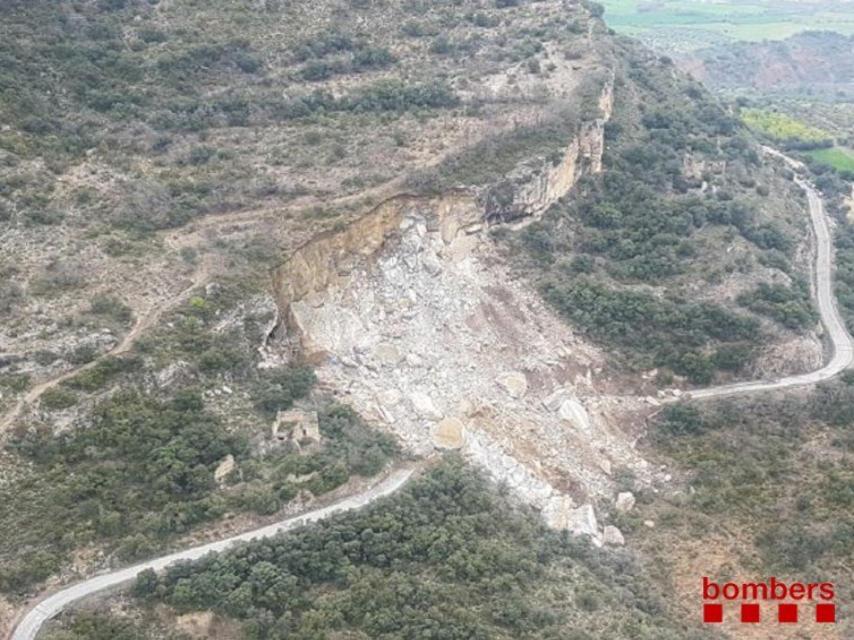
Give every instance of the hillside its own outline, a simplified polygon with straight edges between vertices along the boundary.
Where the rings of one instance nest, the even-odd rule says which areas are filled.
[[[670,407],[655,418],[641,449],[656,462],[666,464],[677,478],[671,485],[648,486],[629,474],[620,479],[620,489],[634,492],[636,505],[614,511],[614,521],[626,535],[627,550],[598,550],[541,529],[536,521],[496,494],[453,459],[422,478],[403,494],[363,515],[343,517],[322,530],[308,529],[167,572],[163,577],[141,574],[131,597],[111,597],[109,609],[91,606],[57,621],[46,637],[55,640],[118,637],[128,640],[153,640],[184,632],[193,637],[306,637],[315,632],[344,633],[357,638],[381,638],[418,633],[461,638],[662,639],[743,638],[743,626],[731,619],[719,629],[700,626],[697,614],[697,575],[752,581],[756,575],[774,575],[785,582],[812,576],[839,585],[838,600],[850,598],[852,521],[850,505],[853,478],[851,461],[852,381],[850,376],[810,392]],[[837,625],[819,625],[808,619],[789,627],[777,625],[772,607],[763,604],[763,621],[750,637],[838,639],[850,636],[851,621],[841,614]],[[319,563],[320,549],[341,549],[333,563]],[[294,606],[283,613],[275,594],[287,592]],[[420,604],[399,616],[401,595]],[[472,531],[483,542],[474,545]]]
[[[536,518],[517,509],[490,484],[452,459],[416,482],[404,492],[370,511],[263,543],[248,545],[238,551],[168,573],[163,579],[144,573],[133,591],[139,599],[111,601],[112,616],[93,610],[61,620],[44,636],[50,640],[119,637],[123,640],[156,639],[187,632],[191,637],[244,638],[300,638],[340,636],[364,639],[412,637],[473,639],[562,638],[711,639],[715,636],[696,631],[675,616],[648,573],[626,554],[600,551],[544,529]]]
[[[851,0],[717,0],[602,0],[608,24],[620,33],[634,37],[659,53],[676,57],[710,47],[725,47],[747,42],[780,41],[806,31],[833,31],[847,35],[854,35],[854,17]]]
[[[810,247],[803,194],[784,165],[766,159],[752,135],[700,85],[649,51],[608,31],[595,3],[569,1],[265,1],[252,3],[127,0],[3,3],[0,50],[0,412],[0,634],[38,594],[91,574],[318,507],[361,490],[405,459],[425,468],[458,450],[399,499],[390,547],[367,564],[343,562],[331,575],[299,574],[324,613],[305,601],[293,619],[272,605],[262,620],[303,630],[338,628],[372,638],[399,604],[380,605],[375,618],[340,619],[342,607],[390,595],[371,586],[395,578],[394,557],[409,564],[403,580],[412,586],[435,575],[437,558],[453,558],[460,569],[420,594],[436,604],[436,613],[402,620],[403,628],[447,630],[432,617],[452,616],[460,637],[566,637],[574,620],[537,579],[557,589],[567,575],[581,581],[575,599],[604,637],[661,637],[648,617],[663,610],[671,637],[687,637],[678,615],[635,591],[613,624],[603,614],[629,586],[613,583],[631,558],[596,554],[561,531],[620,547],[613,502],[623,479],[633,477],[642,488],[670,481],[635,445],[661,403],[697,386],[808,371],[819,365],[824,347],[809,295]],[[180,611],[211,606],[227,618],[254,618],[257,593],[235,583],[240,606],[224,608],[222,591],[181,601],[180,583],[157,596]],[[413,512],[425,490],[448,539],[413,551],[404,542],[424,534],[423,516]],[[518,584],[518,614],[497,613],[496,585]],[[475,612],[442,602],[479,594]],[[290,595],[295,587],[290,577],[271,576]],[[313,531],[300,534],[309,546],[321,540]],[[507,525],[482,539],[490,521]],[[239,638],[238,622],[217,619]]]
[[[712,89],[729,91],[840,96],[854,93],[854,64],[850,55],[854,45],[854,36],[847,36],[831,31],[806,31],[780,41],[738,42],[698,50],[679,58],[679,65]]]

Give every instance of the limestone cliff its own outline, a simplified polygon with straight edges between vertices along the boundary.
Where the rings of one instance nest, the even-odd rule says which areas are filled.
[[[613,82],[607,82],[600,94],[597,105],[600,117],[581,125],[578,135],[573,138],[558,161],[544,159],[533,168],[522,167],[508,177],[507,181],[496,185],[487,203],[486,217],[491,221],[520,221],[525,224],[540,216],[551,206],[570,192],[582,175],[602,172],[602,159],[604,151],[604,127],[610,118],[613,110]],[[509,189],[509,197],[502,198],[502,189]]]
[[[613,107],[613,81],[609,81],[603,88],[598,100],[599,118],[581,125],[579,133],[569,143],[557,165],[546,159],[539,159],[533,169],[527,164],[514,172],[511,182],[501,181],[486,187],[455,190],[438,197],[401,194],[390,198],[342,229],[320,235],[298,249],[273,274],[274,288],[285,318],[290,302],[344,283],[354,264],[360,259],[374,255],[389,237],[396,233],[407,211],[418,211],[432,227],[440,229],[444,240],[449,243],[461,229],[469,234],[481,232],[489,226],[503,222],[535,219],[571,191],[582,175],[601,172],[604,147],[604,125],[610,119]],[[494,192],[508,188],[510,192],[506,202],[500,206],[496,200]]]
[[[610,491],[609,470],[616,465],[633,467],[643,476],[644,465],[634,452],[631,439],[613,427],[608,415],[621,400],[603,400],[599,377],[605,356],[574,333],[507,271],[485,230],[509,218],[491,216],[487,188],[455,190],[440,196],[397,195],[341,230],[319,236],[299,249],[273,273],[277,299],[291,335],[299,340],[302,356],[315,363],[319,380],[367,418],[395,433],[408,450],[421,454],[454,447],[539,509],[550,524],[599,537],[589,501]],[[568,193],[583,174],[602,171],[603,129],[612,107],[610,86],[600,97],[601,117],[580,127],[578,135],[569,142],[560,162],[517,172],[530,178],[518,183],[512,198],[518,208],[513,220],[532,219]]]

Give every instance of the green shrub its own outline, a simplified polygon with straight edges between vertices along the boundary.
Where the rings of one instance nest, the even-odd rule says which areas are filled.
[[[20,560],[10,563],[4,563],[0,568],[0,591],[9,592],[16,592],[34,583],[42,581],[58,571],[61,565],[61,559],[59,555],[44,551],[31,551],[24,554]]]
[[[310,369],[303,367],[268,370],[263,372],[253,391],[253,400],[259,409],[269,414],[290,408],[296,400],[305,396],[311,389],[315,381],[314,373]]]
[[[24,292],[21,286],[14,282],[2,282],[0,285],[0,313],[8,313],[15,309],[19,303],[24,299]]]
[[[91,302],[90,308],[90,312],[97,315],[107,316],[118,322],[125,324],[129,323],[133,317],[131,309],[123,302],[118,298],[114,296],[101,294],[94,297]]]
[[[93,392],[103,388],[109,382],[122,373],[137,370],[141,364],[141,360],[133,356],[128,357],[107,357],[100,360],[92,367],[67,380],[63,384],[74,389]]]
[[[61,223],[64,217],[62,213],[56,210],[48,209],[32,209],[24,212],[23,217],[24,222],[29,225],[43,225],[48,226],[57,225]]]
[[[791,287],[787,287],[779,284],[760,283],[756,289],[738,297],[738,303],[757,313],[770,317],[789,329],[804,330],[817,322],[818,318],[812,307],[808,285],[804,282],[800,282]]]
[[[4,374],[0,375],[0,386],[15,392],[21,392],[29,388],[31,380],[29,374],[22,373],[24,374]]]
[[[40,402],[41,406],[49,410],[62,410],[67,409],[73,406],[77,403],[77,398],[74,393],[60,387],[54,387],[47,390],[41,395]]]
[[[841,426],[849,426],[854,425],[854,387],[844,379],[842,385],[830,383],[819,386],[813,397],[811,408],[812,415],[832,425]]]
[[[98,354],[96,348],[90,344],[82,344],[73,348],[72,351],[65,355],[65,360],[71,364],[78,365],[86,364],[94,360]]]
[[[674,436],[695,435],[704,431],[708,426],[701,412],[695,407],[689,404],[680,403],[666,407],[662,413],[659,422],[660,427],[664,433]]]

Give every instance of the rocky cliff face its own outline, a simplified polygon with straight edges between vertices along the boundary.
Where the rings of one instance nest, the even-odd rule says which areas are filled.
[[[598,173],[602,171],[602,159],[604,151],[604,127],[611,116],[613,108],[613,82],[609,81],[604,87],[598,99],[599,117],[581,125],[578,135],[574,137],[558,160],[544,159],[533,166],[521,166],[504,181],[494,186],[487,192],[485,217],[491,222],[514,222],[526,224],[540,216],[551,206],[570,192],[580,177],[588,173]]]
[[[407,211],[421,211],[425,218],[430,220],[431,226],[441,228],[443,236],[453,236],[463,227],[469,227],[480,221],[475,197],[462,191],[439,197],[422,197],[404,194],[392,197],[339,231],[329,232],[316,237],[295,251],[286,262],[273,272],[273,285],[283,316],[288,318],[291,304],[324,293],[329,289],[345,287],[355,266],[366,259],[371,259],[389,239],[397,234]]]
[[[600,117],[581,126],[579,134],[571,140],[558,163],[542,158],[533,169],[528,166],[517,169],[507,181],[477,189],[461,189],[436,197],[423,197],[407,194],[392,197],[341,230],[318,236],[297,250],[273,274],[274,286],[282,311],[286,314],[290,302],[345,284],[348,275],[359,260],[374,255],[388,239],[397,234],[407,211],[418,211],[431,227],[440,230],[443,240],[450,242],[461,230],[468,234],[479,234],[490,225],[516,220],[530,221],[540,216],[551,206],[570,192],[582,175],[601,172],[604,149],[604,126],[610,118],[613,110],[613,82],[608,82],[601,92],[598,102]],[[495,189],[510,189],[503,206],[495,201]]]
[[[314,362],[320,381],[371,420],[394,432],[409,450],[424,455],[436,449],[457,449],[539,509],[551,525],[600,537],[589,501],[610,491],[609,473],[614,465],[634,467],[643,476],[645,465],[634,453],[630,438],[613,427],[612,413],[633,410],[628,400],[602,397],[607,384],[602,373],[603,354],[576,336],[522,284],[514,281],[485,231],[497,220],[490,218],[485,191],[459,190],[436,197],[397,196],[385,202],[343,230],[317,238],[298,250],[274,274],[276,293],[291,334],[299,339],[302,356]],[[578,137],[570,142],[561,162],[534,172],[534,177],[514,191],[513,199],[526,217],[537,216],[570,191],[583,173],[601,171],[604,123],[611,111],[610,89],[602,94],[602,118],[583,126]]]

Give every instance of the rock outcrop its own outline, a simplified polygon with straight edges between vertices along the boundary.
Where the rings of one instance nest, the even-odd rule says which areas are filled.
[[[570,140],[560,162],[554,165],[544,157],[534,169],[526,165],[513,174],[509,205],[499,211],[491,202],[490,193],[498,186],[508,184],[504,181],[486,187],[454,190],[437,197],[403,194],[390,198],[342,229],[321,234],[292,253],[284,264],[273,271],[273,283],[280,310],[288,311],[292,302],[309,298],[330,288],[345,286],[352,269],[362,260],[376,255],[386,242],[406,228],[414,213],[419,214],[430,231],[439,231],[445,244],[449,244],[461,234],[482,236],[491,224],[521,219],[532,220],[540,216],[551,206],[570,192],[582,175],[601,172],[604,149],[604,126],[611,117],[613,106],[613,79],[603,87],[598,104],[600,117],[581,126],[578,135]],[[424,268],[433,276],[442,268],[435,256],[424,256]]]
[[[502,189],[509,185],[511,193],[505,198],[492,198],[487,211],[487,218],[491,221],[521,221],[525,225],[543,214],[551,205],[568,194],[582,175],[601,172],[604,149],[604,128],[613,113],[613,84],[608,82],[601,93],[598,104],[600,117],[582,125],[579,132],[556,163],[549,159],[544,159],[541,164],[520,168],[495,188]]]
[[[621,531],[616,527],[608,525],[604,529],[602,539],[606,545],[617,546],[621,546],[625,544],[625,540]]]

